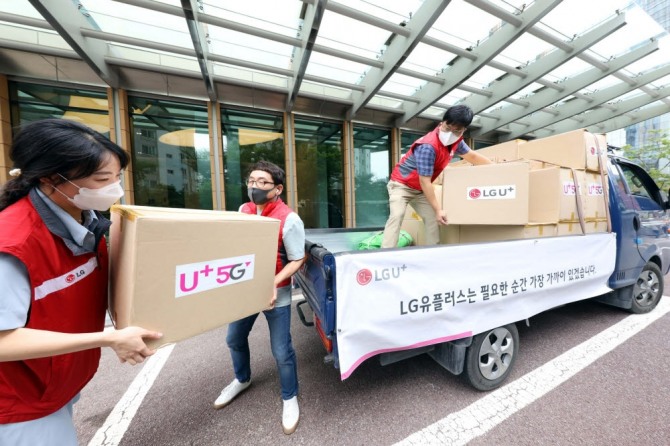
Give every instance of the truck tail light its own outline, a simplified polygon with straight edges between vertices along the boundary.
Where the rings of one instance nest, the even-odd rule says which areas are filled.
[[[321,321],[315,316],[314,318],[316,330],[320,337],[322,342],[328,353],[332,353],[332,341],[328,338],[323,330],[321,323]]]

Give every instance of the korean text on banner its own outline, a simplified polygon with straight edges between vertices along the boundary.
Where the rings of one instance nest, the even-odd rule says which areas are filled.
[[[610,292],[607,282],[615,267],[616,247],[615,233],[603,233],[586,236],[573,236],[466,245],[458,245],[391,251],[372,251],[364,253],[344,253],[336,255],[337,311],[337,333],[341,378],[345,379],[366,359],[381,353],[425,346],[474,335],[499,326],[522,320],[557,306]]]

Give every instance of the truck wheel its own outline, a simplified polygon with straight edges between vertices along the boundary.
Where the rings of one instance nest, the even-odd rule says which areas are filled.
[[[635,314],[641,314],[650,312],[656,307],[662,297],[664,288],[663,277],[659,267],[654,262],[649,262],[643,268],[632,291],[632,305],[629,311]]]
[[[509,324],[488,331],[475,336],[471,345],[468,349],[465,360],[464,375],[469,384],[480,391],[488,391],[499,387],[511,371],[517,355],[519,342],[518,332],[515,324]]]

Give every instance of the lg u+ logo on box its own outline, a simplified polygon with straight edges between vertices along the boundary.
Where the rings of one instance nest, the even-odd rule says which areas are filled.
[[[234,284],[245,281],[252,280],[254,275],[255,255],[246,255],[237,257],[218,259],[208,261],[176,266],[175,289],[175,297],[180,297]]]
[[[499,199],[516,199],[516,185],[500,185],[498,186],[490,186],[468,187],[467,190],[467,199],[470,200]]]

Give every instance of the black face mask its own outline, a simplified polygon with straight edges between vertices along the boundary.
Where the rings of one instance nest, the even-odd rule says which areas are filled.
[[[257,205],[262,205],[271,200],[267,197],[268,193],[273,189],[268,190],[258,189],[260,188],[248,187],[248,196],[251,201]]]

